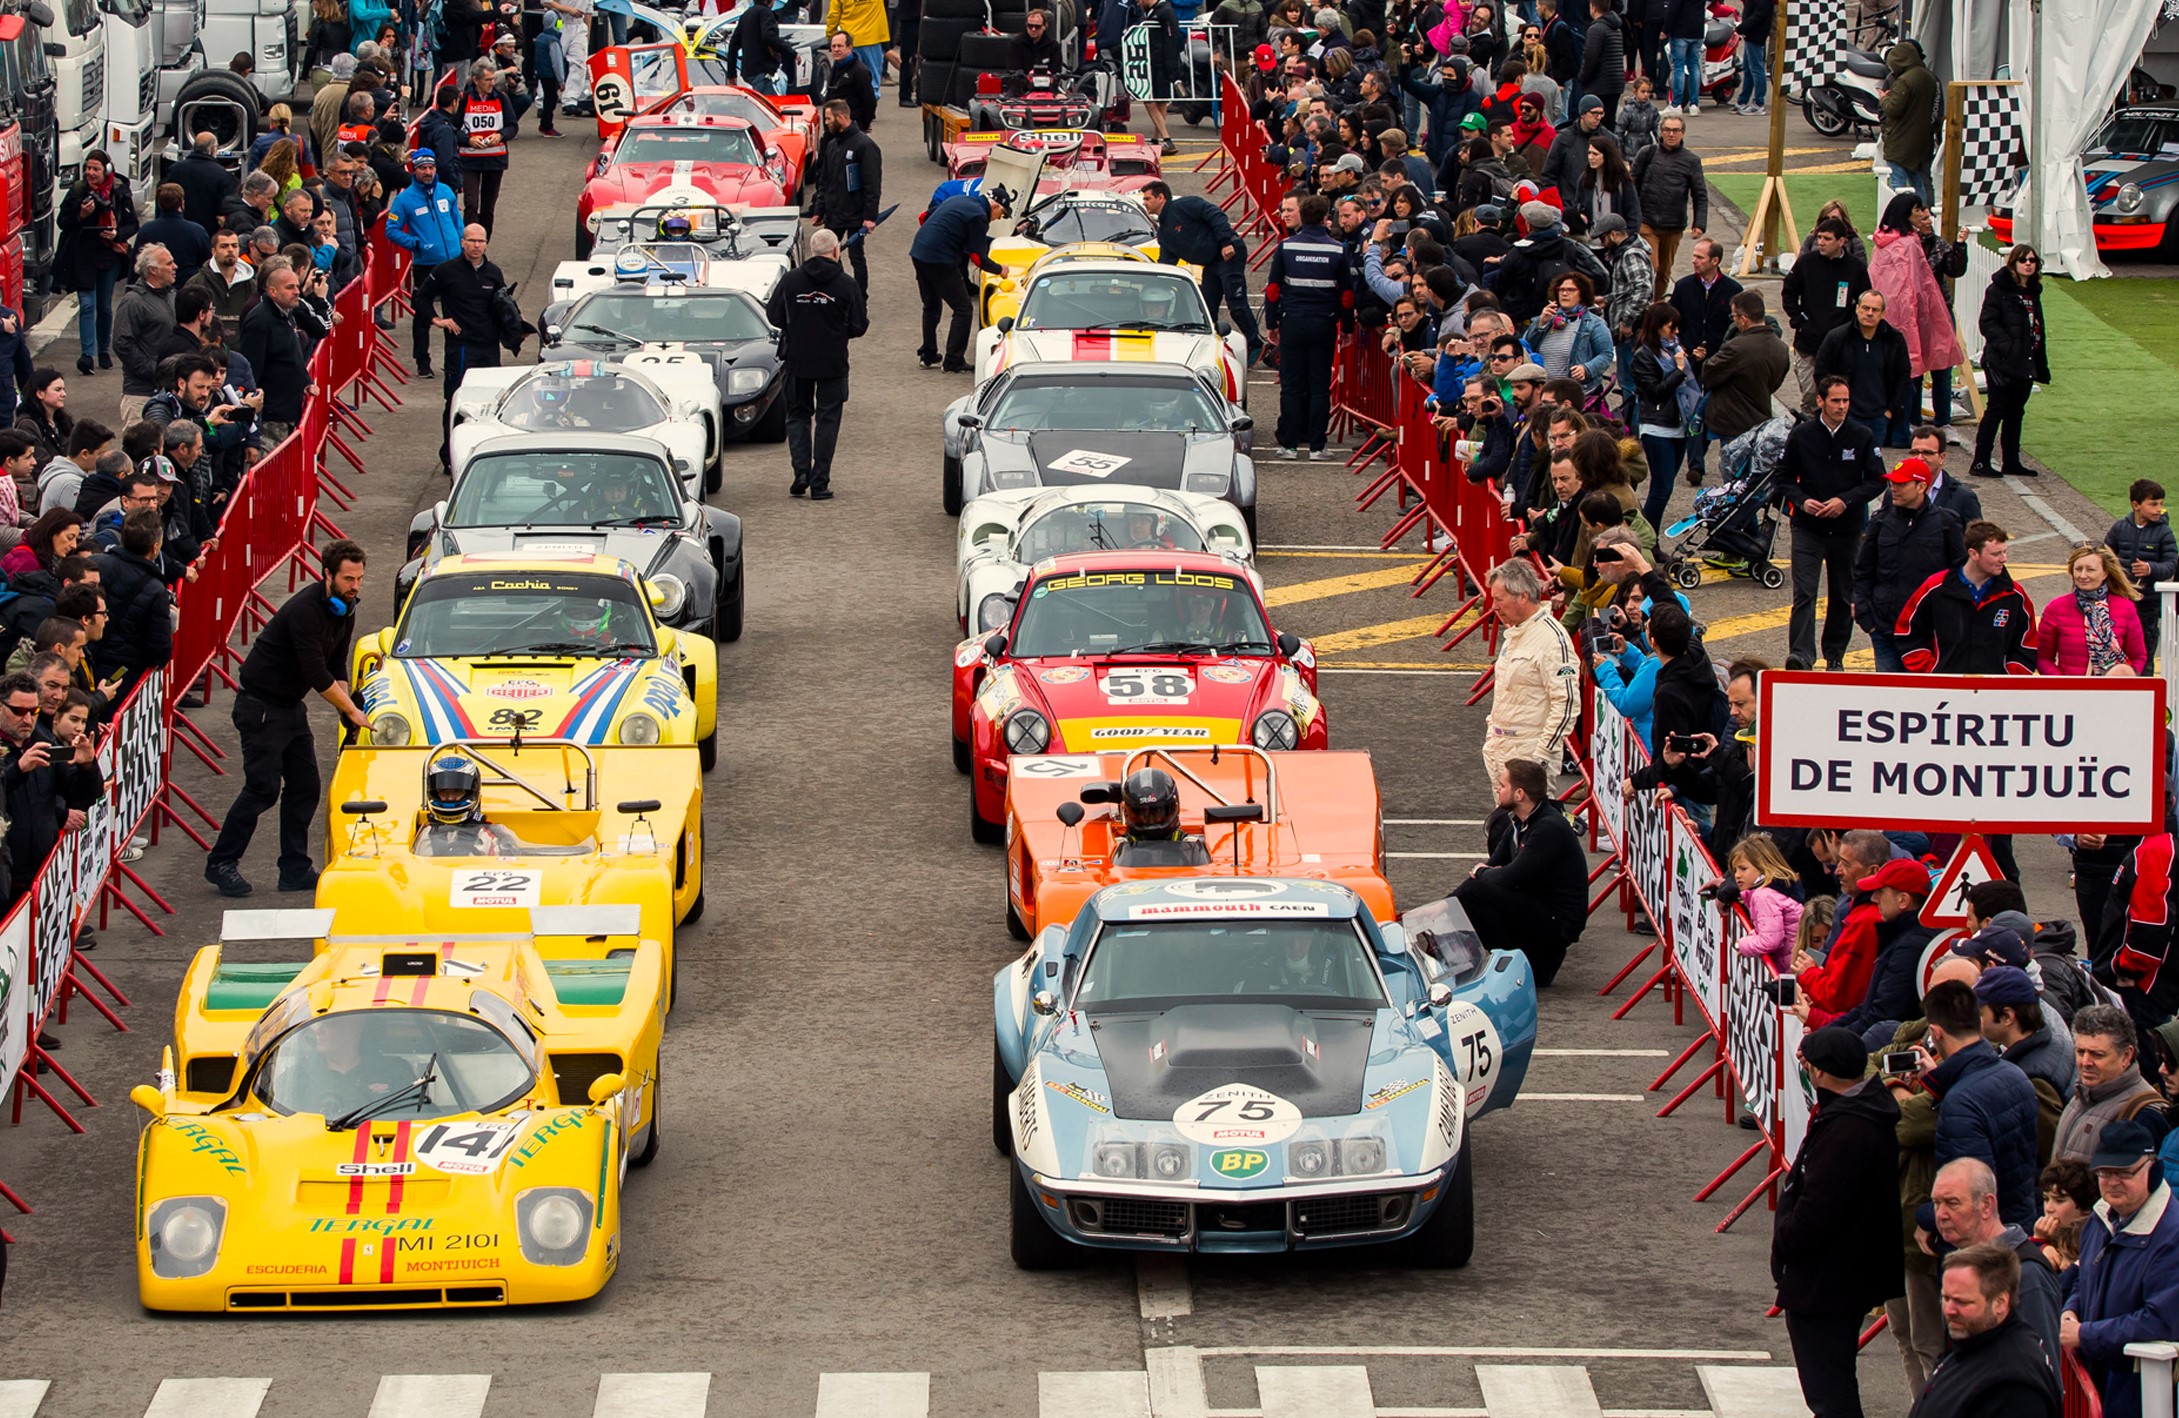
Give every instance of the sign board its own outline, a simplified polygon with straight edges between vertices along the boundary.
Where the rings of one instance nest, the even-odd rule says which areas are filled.
[[[1857,675],[1772,671],[1761,675],[1758,820],[1770,825],[1856,827],[1908,822],[1923,830],[2156,832],[2162,829],[2166,688],[2161,679],[1981,676]]]
[[[1921,924],[1934,927],[1964,926],[1967,922],[1967,897],[1972,888],[1986,881],[2000,879],[2003,874],[1983,838],[1975,833],[1962,838],[1951,859],[1938,877],[1919,915]]]
[[[1797,1015],[1780,1010],[1778,1017],[1780,1029],[1779,1050],[1784,1075],[1779,1095],[1779,1110],[1783,1124],[1783,1159],[1789,1163],[1796,1158],[1806,1134],[1815,1103],[1814,1086],[1801,1062],[1799,1052],[1805,1031],[1803,1023]]]
[[[1769,1134],[1779,1118],[1780,1031],[1783,1019],[1799,1020],[1781,1010],[1767,988],[1778,978],[1765,956],[1743,954],[1736,949],[1728,951],[1728,1003],[1724,1033],[1729,1065],[1747,1106],[1764,1132]],[[1734,912],[1732,934],[1735,939],[1747,928],[1738,912]],[[1788,1055],[1784,1064],[1788,1072],[1797,1071],[1797,1055]]]
[[[20,903],[0,926],[0,1092],[13,1087],[35,1030],[31,1013],[34,990],[30,947],[33,910],[27,900]]]
[[[1723,969],[1719,958],[1724,936],[1723,915],[1715,900],[1698,894],[1715,878],[1714,868],[1691,821],[1683,813],[1673,812],[1671,825],[1669,910],[1671,919],[1670,947],[1679,972],[1709,1023],[1715,1026],[1723,1019]]]
[[[1591,786],[1599,808],[1593,817],[1607,850],[1617,851],[1622,838],[1620,825],[1625,815],[1624,782],[1630,771],[1627,743],[1632,729],[1628,722],[1601,694],[1594,697],[1593,726],[1590,743],[1592,765]]]
[[[1672,866],[1670,809],[1656,792],[1641,792],[1627,798],[1623,820],[1626,838],[1624,859],[1629,878],[1650,919],[1663,937],[1671,926],[1670,895]]]

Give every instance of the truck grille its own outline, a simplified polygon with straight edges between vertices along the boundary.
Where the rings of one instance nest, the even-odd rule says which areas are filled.
[[[138,112],[147,115],[154,114],[157,104],[157,70],[147,72],[140,78]]]
[[[84,102],[86,111],[94,114],[102,110],[106,91],[105,58],[101,55],[87,61],[84,76]]]

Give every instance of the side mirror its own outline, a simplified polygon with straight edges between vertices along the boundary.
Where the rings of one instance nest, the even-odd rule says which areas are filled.
[[[1290,659],[1297,654],[1301,647],[1301,641],[1299,637],[1289,632],[1283,632],[1277,638],[1277,645],[1281,654]]]
[[[1453,991],[1450,986],[1441,982],[1432,984],[1429,990],[1428,997],[1431,1007],[1440,1010],[1447,1008],[1453,1000]]]
[[[615,808],[620,812],[633,815],[656,812],[661,809],[661,801],[655,798],[620,801]]]
[[[1016,321],[1013,316],[1004,316],[997,322],[995,327],[1001,335],[1009,334]]]
[[[1251,432],[1255,425],[1252,415],[1240,414],[1233,417],[1229,423],[1229,431],[1236,433]]]
[[[979,414],[971,413],[963,413],[956,418],[957,427],[964,431],[979,429],[983,426],[983,420]]]
[[[983,648],[986,655],[994,660],[1004,654],[1008,643],[1007,636],[1003,630],[995,632],[984,641]]]
[[[432,515],[435,526],[444,526],[448,506],[448,502],[443,499],[434,504]]]
[[[340,803],[340,812],[349,815],[374,815],[388,811],[388,804],[382,800],[359,800]]]
[[[51,28],[57,23],[54,11],[42,0],[33,0],[25,12],[32,23],[42,28]]]
[[[547,323],[544,327],[543,333],[546,340],[550,342],[557,342],[562,332],[562,327],[555,323]]]
[[[1086,804],[1098,804],[1115,803],[1120,801],[1120,784],[1107,781],[1089,785],[1080,790],[1079,801]]]
[[[1396,957],[1407,954],[1408,943],[1404,926],[1395,922],[1378,926],[1381,943],[1380,954]]]
[[[617,1071],[601,1075],[593,1080],[588,1089],[588,1100],[595,1105],[602,1105],[626,1086],[625,1076]]]
[[[1056,811],[1057,818],[1065,827],[1074,828],[1082,821],[1086,814],[1084,807],[1075,801],[1060,804]]]
[[[1230,320],[1222,317],[1215,322],[1215,330],[1218,336],[1222,338],[1229,336],[1233,333],[1234,328]]]
[[[1057,1000],[1055,994],[1048,990],[1039,990],[1032,996],[1031,1006],[1035,1013],[1048,1017],[1054,1015],[1057,1010]]]
[[[163,1094],[157,1087],[147,1084],[140,1084],[131,1089],[129,1096],[131,1102],[144,1110],[155,1120],[164,1118],[167,1110],[167,1101]]]

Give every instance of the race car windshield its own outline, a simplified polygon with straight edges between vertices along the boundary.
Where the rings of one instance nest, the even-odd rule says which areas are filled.
[[[1098,377],[1066,381],[1016,380],[984,419],[987,428],[1027,432],[1050,430],[1175,432],[1186,433],[1226,429],[1227,415],[1224,406],[1193,380],[1104,378]]]
[[[576,657],[640,658],[656,655],[656,645],[636,583],[611,576],[518,569],[505,572],[431,576],[413,592],[397,633],[394,654],[399,659],[456,658],[534,654]]]
[[[2165,160],[2179,160],[2179,121],[2153,115],[2121,113],[2113,117],[2098,136],[2087,146],[2090,154],[2126,155]]]
[[[660,111],[740,118],[759,128],[769,128],[779,124],[778,116],[748,94],[740,92],[693,91],[682,94]],[[692,72],[692,83],[697,80]]]
[[[1116,203],[1093,204],[1076,202],[1059,206],[1047,217],[1039,214],[1037,238],[1045,244],[1055,247],[1073,243],[1089,242],[1133,245],[1151,240],[1155,235],[1155,228],[1143,211],[1128,204]]]
[[[554,451],[489,454],[470,460],[454,490],[445,521],[448,528],[591,527],[612,524],[634,525],[634,518],[656,526],[682,521],[679,485],[666,467],[654,457],[615,452]]]
[[[1088,957],[1071,1006],[1086,1013],[1161,1010],[1192,1003],[1269,1001],[1318,1008],[1375,1010],[1388,1002],[1353,920],[1306,918],[1278,920],[1127,921],[1104,924]],[[1213,899],[1201,903],[1206,914],[1245,908],[1246,903],[1220,903]]]
[[[1039,517],[1023,532],[1016,550],[1016,561],[1033,562],[1049,556],[1096,550],[1159,549],[1201,551],[1204,545],[1195,528],[1182,518],[1157,507],[1141,503],[1109,502],[1061,506]]]
[[[654,295],[606,291],[592,295],[575,307],[567,317],[568,338],[575,344],[592,344],[586,336],[602,331],[625,337],[627,343],[737,343],[769,338],[769,325],[754,299],[731,292],[714,295]]]
[[[250,1093],[274,1112],[339,1118],[369,1106],[373,1119],[420,1120],[465,1113],[494,1113],[524,1095],[537,1081],[532,1059],[499,1030],[481,1020],[439,1010],[384,1008],[331,1013],[309,1020],[284,1035],[259,1060]],[[383,1112],[372,1105],[387,1099]]]
[[[1010,653],[1023,658],[1116,654],[1196,648],[1268,655],[1274,647],[1250,583],[1235,575],[1167,569],[1094,571],[1048,576],[1030,591],[1017,620]]]
[[[648,388],[622,376],[605,375],[592,377],[536,378],[525,382],[510,395],[499,411],[499,420],[513,428],[535,431],[583,430],[618,433],[634,432],[666,422],[669,413]]]
[[[702,125],[683,127],[649,127],[629,129],[614,155],[614,164],[669,164],[682,162],[758,166],[763,160],[751,131],[747,128]]]
[[[1212,329],[1198,284],[1183,275],[1127,271],[1063,271],[1044,275],[1030,286],[1016,325],[1023,330],[1060,329],[1091,330],[1143,329],[1206,333]]]

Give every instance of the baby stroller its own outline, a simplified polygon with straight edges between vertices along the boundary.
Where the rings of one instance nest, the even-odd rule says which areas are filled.
[[[1675,583],[1685,590],[1699,586],[1705,565],[1777,590],[1785,584],[1785,573],[1770,561],[1777,529],[1778,476],[1790,420],[1776,417],[1724,444],[1721,464],[1726,480],[1721,486],[1697,491],[1692,514],[1665,528],[1664,537],[1678,540],[1659,551]]]

